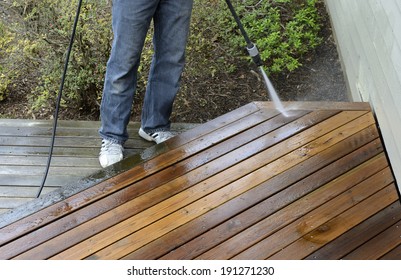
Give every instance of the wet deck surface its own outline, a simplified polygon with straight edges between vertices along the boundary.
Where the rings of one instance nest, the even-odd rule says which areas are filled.
[[[154,146],[117,164],[76,183],[54,191],[0,216],[0,259],[285,259],[401,259],[401,207],[397,190],[372,113],[367,103],[288,103],[290,116],[286,117],[274,110],[271,103],[253,103],[183,133],[167,142]]]
[[[0,214],[30,201],[35,198],[39,190],[45,171],[49,151],[50,139],[53,123],[46,120],[20,120],[0,119]],[[72,183],[101,170],[98,160],[98,156],[101,143],[98,133],[100,123],[89,121],[58,121],[57,136],[50,171],[42,193],[45,194]],[[137,134],[139,123],[130,123],[129,127],[130,137],[125,146],[125,157],[141,152],[154,144],[142,140]],[[194,124],[173,124],[174,131],[178,133],[194,127]]]

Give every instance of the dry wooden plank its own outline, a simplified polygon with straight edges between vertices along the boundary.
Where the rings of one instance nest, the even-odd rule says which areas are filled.
[[[21,136],[50,136],[52,128],[52,121],[35,121],[31,122],[24,120],[21,124],[21,120],[0,119],[0,127],[4,126],[9,128],[0,130],[3,136],[9,135],[14,136],[20,135]],[[63,133],[63,130],[57,130],[57,135],[59,136],[72,133],[72,135],[81,136],[89,136],[98,137],[98,129],[100,125],[98,122],[75,122],[59,120],[58,127],[62,128],[65,127],[68,133]],[[259,109],[253,102],[248,104],[213,120],[202,126],[208,129],[217,128],[216,124],[224,125],[224,124],[229,122],[235,116],[239,119],[259,111]],[[172,123],[172,130],[177,131],[184,131],[188,130],[185,124],[180,124]],[[133,131],[132,135],[136,135],[140,125],[139,123],[129,123],[128,128],[129,130]],[[190,129],[198,125],[196,124],[189,124]]]
[[[12,209],[17,207],[31,200],[28,198],[20,198],[6,197],[2,197],[1,196],[0,201],[1,208],[6,209]]]
[[[386,254],[401,244],[401,222],[398,222],[394,225],[393,225],[384,231],[350,253],[343,257],[344,260],[375,260],[379,259]],[[392,193],[396,199],[394,200],[399,200],[398,194],[396,192],[395,185],[393,185]]]
[[[0,175],[0,186],[6,186],[6,185],[18,187],[19,186],[39,186],[43,178],[43,175],[36,175],[16,176],[12,174],[7,174],[5,175]],[[86,180],[79,176],[74,176],[70,175],[50,175],[46,181],[45,187],[54,187],[67,186],[72,183],[77,182],[81,179]]]
[[[70,156],[93,157],[98,155],[100,147],[100,138],[92,143],[85,143],[85,138],[81,143],[80,139],[75,138],[68,141],[69,142],[64,141],[61,145],[57,142],[55,143],[54,154],[58,156]],[[36,141],[30,141],[33,139],[28,137],[26,143],[18,144],[19,143],[14,144],[8,143],[9,145],[0,145],[0,155],[26,156],[27,155],[31,156],[40,155],[46,156],[49,151],[50,140],[44,141],[40,144],[34,142]],[[137,140],[128,140],[124,146],[125,150],[132,150],[141,151],[152,146],[152,143],[144,140],[139,139]]]
[[[165,152],[167,147],[171,147],[171,151],[164,154],[151,160],[146,163],[147,173],[142,172],[143,166],[139,165],[126,172],[119,175],[112,179],[104,181],[89,190],[85,190],[78,195],[73,195],[62,202],[56,203],[46,209],[47,213],[39,212],[35,213],[30,217],[24,218],[17,222],[2,229],[2,242],[6,242],[9,234],[11,238],[17,236],[16,231],[22,234],[30,231],[38,227],[46,224],[56,218],[60,218],[58,209],[63,205],[68,205],[71,211],[82,207],[89,203],[88,201],[92,199],[92,201],[99,199],[107,195],[110,190],[119,191],[115,187],[113,182],[118,180],[124,184],[130,184],[144,177],[163,169],[166,165],[158,165],[158,162],[166,162],[172,164],[184,159],[192,154],[200,151],[212,143],[217,143],[240,132],[239,127],[231,128],[232,123],[239,123],[244,127],[251,124],[249,121],[245,121],[247,115],[252,120],[254,125],[266,118],[266,114],[254,117],[253,113],[256,111],[255,106],[245,106],[245,107],[219,118],[199,127],[195,130],[186,134],[185,132],[179,137],[158,146],[157,153]],[[227,135],[223,136],[214,134],[212,132],[221,127],[227,127],[226,131]],[[152,158],[155,153],[140,154],[141,161]],[[27,221],[31,220],[35,221],[36,217],[42,222],[32,225]],[[203,135],[209,133],[213,137],[196,139]],[[195,141],[195,143],[190,143],[181,147],[181,145],[191,141]],[[181,148],[182,152],[178,152],[172,148]],[[10,219],[3,221],[3,225],[8,224]],[[23,212],[17,216],[25,216]],[[191,149],[185,149],[190,145]],[[243,119],[239,118],[244,115]],[[16,218],[11,217],[11,220]]]
[[[34,147],[36,146],[41,147],[45,147],[49,146],[50,142],[50,137],[28,137],[6,136],[2,136],[0,139],[0,146],[27,146]],[[99,146],[100,138],[93,138],[81,137],[77,139],[77,137],[55,137],[55,147],[90,147]]]
[[[52,127],[49,126],[41,127],[34,126],[30,127],[16,127],[10,126],[12,127],[4,127],[1,131],[0,137],[5,137],[9,136],[28,137],[33,138],[38,137],[50,137],[52,134]],[[59,137],[64,136],[79,137],[83,137],[88,138],[90,137],[95,138],[99,138],[99,135],[97,131],[93,129],[79,128],[58,128],[56,134]]]
[[[21,147],[15,146],[0,146],[0,154],[4,155],[35,156],[47,156],[49,152],[49,147],[35,147],[19,146]],[[87,157],[93,157],[99,154],[100,145],[99,147],[94,147],[90,148],[86,147],[77,148],[61,147],[55,147],[53,154],[56,156],[80,157],[82,158]]]
[[[44,147],[48,149],[50,142],[50,138],[38,137],[6,137],[0,137],[0,145],[5,154],[9,154],[10,152],[6,150],[9,149],[19,147],[27,147],[31,148],[38,147]],[[100,138],[93,138],[93,139],[82,137],[57,137],[55,141],[55,147],[60,148],[96,148],[98,153],[101,141]],[[142,150],[151,146],[155,145],[150,142],[144,140],[138,137],[129,139],[125,142],[124,147],[126,149],[131,149]]]
[[[0,127],[17,127],[21,128],[30,127],[41,127],[52,128],[53,124],[53,120],[44,120],[46,119],[41,120],[27,119],[0,119]],[[87,129],[99,129],[99,121],[87,121],[81,120],[83,121],[67,120],[58,120],[58,127],[82,128]],[[139,125],[136,122],[135,125]]]
[[[0,136],[15,136],[44,137],[48,137],[52,135],[53,124],[51,121],[41,120],[37,121],[4,119],[0,119]],[[100,126],[100,122],[94,121],[71,121],[59,120],[56,132],[57,137],[64,136],[99,138],[98,130]],[[197,126],[199,124],[176,123],[171,124],[171,131],[178,133],[191,129]],[[141,124],[132,122],[128,124],[127,130],[130,132],[130,138],[138,138],[137,133]]]
[[[32,198],[36,197],[38,190],[38,186],[29,186],[25,187],[17,186],[19,187],[13,186],[0,186],[0,197],[7,198],[12,198],[10,197],[17,198]],[[50,188],[44,188],[43,190],[43,194],[48,193],[57,189],[56,187]],[[2,207],[3,205],[0,204]]]
[[[14,147],[4,148],[0,147],[0,150],[7,151],[2,155],[0,152],[0,157],[6,159],[10,158],[12,162],[1,164],[4,165],[21,165],[26,165],[33,160],[41,158],[47,162],[47,158],[49,153],[49,148],[47,147],[40,148],[34,147]],[[98,157],[100,149],[100,146],[95,148],[58,148],[54,149],[52,160],[52,163],[54,158],[56,162],[58,157],[60,161],[79,161],[80,159],[84,161],[97,162],[99,168]],[[125,148],[124,153],[124,159],[132,155],[138,154],[143,152],[143,149],[129,148]],[[22,164],[14,164],[19,161]],[[26,159],[26,164],[25,164],[24,159]]]
[[[0,171],[0,175],[12,175],[17,177],[20,176],[30,176],[43,175],[45,169],[41,166],[2,166]],[[51,166],[50,165],[49,174],[54,176],[63,175],[72,175],[76,177],[84,177],[89,175],[93,173],[99,169],[99,167],[89,167],[83,166],[75,167],[71,167],[67,169],[65,167]]]
[[[48,147],[51,141],[49,137],[22,137],[8,136],[0,137],[0,146],[11,147],[17,146],[28,147]],[[100,137],[94,138],[81,137],[71,136],[66,137],[56,137],[54,147],[63,147],[90,148],[94,148],[100,149],[101,141]],[[127,148],[131,148],[144,149],[149,147],[153,144],[138,137],[128,139],[124,146]]]
[[[4,156],[0,155],[1,166],[46,166],[48,158],[47,156],[17,156],[13,155],[9,156]],[[59,157],[55,156],[52,157],[51,166],[58,167],[75,167],[79,166],[88,167],[94,167],[99,168],[99,161],[97,156],[92,158],[68,157]]]
[[[374,214],[383,209],[398,199],[398,195],[396,195],[394,183],[363,201],[359,201],[345,212],[338,215],[338,211],[331,212],[331,215],[327,215],[316,222],[309,219],[304,223],[292,228],[292,230],[299,239],[294,242],[278,252],[269,256],[268,259],[302,259],[319,248],[338,237],[349,229],[357,225],[364,220],[370,217]],[[382,186],[382,183],[389,182],[378,176],[374,176],[367,185],[374,182],[374,186]],[[354,199],[357,194],[349,196],[350,201]],[[291,237],[287,242],[292,242],[294,241]],[[313,224],[313,228],[307,227]],[[283,235],[287,239],[288,235]],[[351,191],[354,192],[355,188]],[[359,199],[359,195],[356,197]]]
[[[316,259],[319,260],[335,260],[343,258],[348,253],[352,251],[397,222],[401,220],[401,204],[397,201],[383,210],[351,229],[350,230],[311,254],[305,259],[310,260]]]
[[[334,180],[320,188],[283,208],[279,211],[272,214],[269,217],[244,230],[240,233],[199,256],[198,259],[214,259],[218,258],[227,259],[236,255],[280,229],[321,205],[322,201],[329,200],[353,186],[363,181],[369,176],[365,166],[368,165],[370,170],[375,173],[386,165],[386,159],[382,156],[373,159],[353,169],[353,176],[340,176],[338,180]]]
[[[43,120],[21,119],[0,119],[0,127],[6,129],[7,127],[27,128],[32,127],[53,128],[53,120]],[[82,121],[70,120],[58,120],[57,128],[61,128],[82,129],[93,130],[97,132],[100,126],[100,121],[88,121],[80,120]],[[193,128],[197,126],[197,123],[172,123],[170,128],[174,131],[185,131]],[[141,123],[135,122],[130,122],[127,128],[134,131],[139,129]],[[251,107],[255,108],[254,104],[247,107],[248,110]]]
[[[378,143],[373,142],[352,153],[348,154],[353,146],[349,141],[340,147],[326,150],[322,153],[287,171],[276,176],[241,196],[227,203],[222,207],[208,213],[192,223],[188,223],[170,234],[165,236],[127,256],[126,259],[155,259],[164,255],[162,259],[191,259],[233,236],[242,230],[256,223],[291,202],[305,195],[364,161],[377,154]],[[357,154],[364,155],[357,158]],[[207,244],[203,240],[208,240]]]

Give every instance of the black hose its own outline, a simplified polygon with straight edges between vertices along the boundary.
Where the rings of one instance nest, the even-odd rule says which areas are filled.
[[[49,150],[48,160],[44,176],[39,190],[37,194],[37,198],[39,198],[46,182],[48,175],[51,163],[53,152],[55,140],[57,126],[59,111],[60,104],[66,76],[67,72],[70,55],[72,51],[73,44],[75,37],[78,22],[81,8],[83,0],[79,0],[74,23],[73,28],[65,61],[64,70],[61,81],[57,98],[53,124],[51,143]]]
[[[226,2],[230,11],[234,18],[245,40],[248,48],[252,48],[253,46],[253,44],[243,26],[241,21],[234,8],[230,0],[226,0]]]
[[[256,46],[250,39],[246,31],[243,26],[241,21],[234,8],[230,0],[226,0],[227,5],[237,24],[246,42],[248,51],[255,64],[259,67],[263,65],[263,62],[261,58],[258,50]]]

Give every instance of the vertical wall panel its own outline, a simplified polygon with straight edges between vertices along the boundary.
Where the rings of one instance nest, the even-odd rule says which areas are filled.
[[[401,1],[395,0],[325,0],[331,19],[340,54],[350,93],[354,101],[366,101],[370,102],[378,120],[385,144],[397,181],[401,183],[401,31]]]

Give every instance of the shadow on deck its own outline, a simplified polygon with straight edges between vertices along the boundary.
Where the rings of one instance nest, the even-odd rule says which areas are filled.
[[[319,259],[401,259],[401,207],[396,185],[369,105],[365,103],[326,103],[318,102],[286,103],[290,113],[289,118],[279,114],[270,103],[255,103],[247,105],[207,123],[198,126],[166,142],[149,148],[78,182],[56,190],[0,216],[0,259]]]

